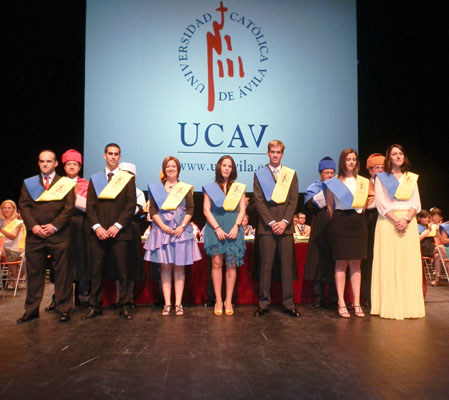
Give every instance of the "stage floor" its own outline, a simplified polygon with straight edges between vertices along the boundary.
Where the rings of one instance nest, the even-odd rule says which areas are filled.
[[[426,302],[427,317],[419,320],[391,321],[375,317],[340,319],[335,310],[314,309],[310,306],[299,306],[303,318],[294,319],[282,313],[282,309],[273,306],[269,314],[260,318],[253,317],[256,306],[238,306],[234,317],[214,317],[213,309],[200,306],[185,307],[185,317],[160,317],[160,308],[137,306],[134,320],[128,321],[119,318],[116,310],[105,308],[104,316],[92,321],[80,321],[83,310],[76,308],[69,323],[60,324],[56,314],[43,311],[44,306],[48,304],[51,288],[47,285],[40,318],[21,325],[16,325],[16,319],[22,315],[25,291],[21,290],[15,299],[9,291],[5,301],[0,298],[0,398],[15,399],[224,399],[448,399],[447,369],[449,356],[449,286],[428,287]]]

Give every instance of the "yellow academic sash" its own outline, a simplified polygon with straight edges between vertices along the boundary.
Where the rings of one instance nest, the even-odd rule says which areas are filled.
[[[246,188],[246,185],[241,183],[235,182],[233,182],[229,190],[223,203],[223,207],[225,211],[234,211],[238,205],[240,201],[242,196],[245,192]]]
[[[357,175],[356,185],[356,189],[353,197],[353,201],[351,207],[352,208],[360,208],[364,207],[365,204],[368,196],[369,186],[369,179],[363,177],[359,175]]]
[[[282,166],[275,186],[273,192],[270,199],[279,204],[285,203],[288,194],[295,172],[295,170]]]
[[[133,175],[127,172],[123,171],[118,171],[103,189],[100,194],[98,198],[101,199],[115,199],[120,193],[129,181],[133,176]]]
[[[399,200],[407,200],[411,197],[416,185],[419,175],[410,172],[406,172],[402,177],[400,181],[395,194],[395,198]]]
[[[50,190],[45,190],[36,200],[37,202],[42,201],[57,201],[61,200],[75,187],[76,183],[72,180],[66,177],[62,177],[54,184],[48,189]]]
[[[23,224],[23,222],[22,220],[15,219],[3,228],[3,229],[9,233],[12,233],[19,225]],[[0,237],[4,237],[5,236],[1,233],[0,232]]]
[[[178,207],[181,202],[193,187],[192,185],[182,182],[178,182],[168,195],[163,204],[161,209],[166,211],[170,210],[174,210]]]
[[[432,223],[430,230],[430,231],[426,237],[436,237],[438,226],[439,225],[433,224]]]

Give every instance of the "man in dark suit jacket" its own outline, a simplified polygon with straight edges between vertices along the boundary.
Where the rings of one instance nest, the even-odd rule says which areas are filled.
[[[283,305],[286,313],[294,317],[299,317],[300,313],[295,308],[293,301],[293,268],[295,257],[293,236],[294,228],[292,221],[296,209],[298,198],[298,181],[296,173],[293,175],[285,202],[277,203],[266,196],[271,196],[269,186],[272,190],[281,170],[281,160],[283,156],[285,146],[281,141],[275,140],[268,144],[268,155],[270,162],[265,168],[265,176],[269,182],[265,186],[258,171],[254,177],[254,204],[259,216],[259,223],[255,234],[259,236],[260,266],[260,290],[259,307],[254,316],[262,316],[269,311],[271,300],[270,292],[271,282],[271,273],[276,256],[280,264],[283,298]]]
[[[100,198],[99,196],[102,191],[119,171],[119,163],[121,156],[120,148],[115,142],[107,145],[103,156],[107,162],[105,170],[93,175],[90,180],[88,189],[86,209],[86,213],[89,225],[92,229],[89,240],[89,245],[92,263],[91,268],[91,291],[89,299],[90,309],[81,319],[90,319],[102,314],[101,302],[104,271],[108,254],[114,257],[120,284],[119,315],[127,319],[132,319],[127,303],[129,302],[128,283],[128,253],[133,236],[133,232],[130,223],[136,207],[136,189],[134,176],[124,173],[131,178],[114,198]]]
[[[27,293],[25,305],[25,313],[16,322],[21,323],[26,322],[39,317],[39,306],[42,299],[45,283],[45,271],[44,266],[47,255],[51,256],[55,277],[55,308],[60,314],[60,321],[65,322],[69,320],[72,306],[72,282],[70,250],[71,244],[70,225],[69,221],[74,211],[75,201],[75,193],[73,187],[65,193],[61,199],[48,201],[41,201],[40,196],[47,190],[52,188],[61,178],[54,172],[58,164],[54,151],[44,150],[39,155],[38,165],[42,174],[26,179],[22,187],[19,203],[19,208],[27,230],[25,255],[26,259],[27,283]]]

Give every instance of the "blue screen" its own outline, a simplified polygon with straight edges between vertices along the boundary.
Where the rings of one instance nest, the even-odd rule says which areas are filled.
[[[86,176],[104,168],[103,150],[106,143],[117,142],[122,148],[122,160],[134,163],[137,168],[137,186],[146,190],[147,183],[158,181],[163,158],[168,155],[179,158],[181,165],[180,180],[194,185],[196,191],[214,179],[215,164],[222,154],[230,154],[236,162],[239,181],[247,184],[251,192],[254,171],[267,163],[267,143],[275,139],[283,141],[286,147],[282,163],[297,171],[301,192],[318,177],[318,161],[326,155],[337,159],[342,148],[357,147],[357,84],[356,17],[355,0],[224,0],[165,0],[87,0],[86,27],[85,134],[84,163]]]

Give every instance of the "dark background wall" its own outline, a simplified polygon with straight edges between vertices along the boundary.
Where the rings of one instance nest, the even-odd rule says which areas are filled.
[[[449,42],[448,1],[415,2],[403,1],[366,1],[357,1],[358,37],[358,75],[359,151],[363,166],[368,155],[374,152],[384,153],[389,144],[399,143],[404,146],[412,163],[413,171],[420,174],[419,184],[423,208],[438,206],[444,210],[446,219],[449,213],[448,144],[448,100]],[[22,179],[37,173],[37,156],[41,148],[52,148],[59,155],[69,148],[83,149],[85,0],[67,0],[63,1],[10,1],[3,13],[2,35],[5,45],[3,60],[3,91],[6,104],[2,117],[3,124],[1,145],[2,185],[0,200],[11,198],[17,200]]]

